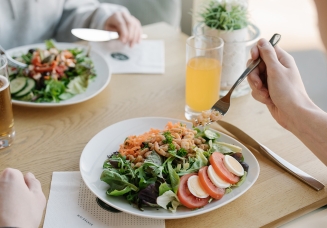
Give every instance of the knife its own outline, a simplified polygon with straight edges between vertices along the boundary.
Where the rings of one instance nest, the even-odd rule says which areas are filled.
[[[229,132],[237,138],[237,139],[255,149],[259,152],[265,155],[278,165],[290,173],[294,176],[308,185],[318,191],[324,188],[324,185],[319,181],[313,177],[293,165],[287,161],[262,144],[258,142],[252,138],[244,132],[235,126],[231,124],[220,120],[216,122],[221,126],[221,127]]]
[[[95,29],[83,28],[76,28],[71,30],[71,33],[78,38],[82,39],[83,40],[95,42],[108,41],[110,40],[119,38],[119,34],[116,32],[112,32],[104,30]],[[142,39],[146,39],[147,37],[147,35],[146,34],[142,34],[141,37]]]

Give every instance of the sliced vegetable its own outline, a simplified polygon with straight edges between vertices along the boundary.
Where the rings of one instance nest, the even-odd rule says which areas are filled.
[[[13,95],[19,92],[24,89],[27,84],[27,78],[25,77],[18,77],[14,79],[10,82],[10,90],[12,95]]]
[[[242,148],[238,146],[231,144],[223,142],[216,142],[214,143],[223,147],[228,148],[232,151],[236,153],[239,152],[243,151],[242,150]]]
[[[208,204],[210,197],[204,198],[199,198],[194,196],[189,190],[187,186],[187,182],[188,178],[194,175],[197,175],[194,173],[190,173],[192,174],[188,174],[181,177],[179,186],[177,194],[177,196],[180,202],[186,207],[192,209],[200,208]]]
[[[225,193],[225,189],[217,187],[212,183],[207,174],[208,166],[205,166],[200,169],[198,174],[200,182],[205,190],[212,198],[217,199],[217,200],[222,198]]]
[[[26,78],[26,83],[27,83],[25,87],[20,91],[14,95],[14,96],[18,98],[23,97],[29,93],[35,88],[35,84],[36,84],[34,80],[30,78]]]
[[[240,178],[229,171],[225,166],[223,162],[224,156],[224,155],[218,152],[213,152],[209,159],[212,166],[217,174],[218,175],[224,180],[229,183],[234,184],[238,182]]]

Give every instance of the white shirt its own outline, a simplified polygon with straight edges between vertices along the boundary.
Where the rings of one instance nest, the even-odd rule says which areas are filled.
[[[59,42],[72,42],[78,40],[70,32],[72,28],[88,28],[103,29],[106,19],[117,11],[128,11],[125,7],[117,5],[104,3],[100,4],[97,0],[0,0],[0,45],[7,49],[23,45],[45,42],[44,40],[52,38]]]

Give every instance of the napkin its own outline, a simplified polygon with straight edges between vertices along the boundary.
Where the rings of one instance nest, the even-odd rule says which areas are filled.
[[[139,73],[148,74],[163,74],[165,70],[164,45],[164,40],[143,40],[132,48],[124,44],[118,40],[112,40],[105,42],[90,42],[91,47],[99,52],[104,55],[110,66],[113,74]]]
[[[158,219],[152,219],[140,217],[124,213],[113,213],[103,209],[96,203],[96,197],[87,187],[82,180],[80,172],[53,172],[49,199],[47,205],[45,219],[43,228],[91,228],[89,227],[99,228],[165,228],[165,221]]]

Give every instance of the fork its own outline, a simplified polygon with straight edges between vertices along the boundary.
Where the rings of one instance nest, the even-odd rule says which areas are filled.
[[[245,79],[247,75],[253,71],[259,64],[261,62],[261,58],[260,57],[257,59],[252,61],[245,70],[242,74],[237,80],[226,95],[218,100],[212,107],[211,110],[211,115],[208,122],[204,124],[200,123],[198,119],[195,119],[194,122],[197,126],[206,125],[216,121],[220,119],[226,114],[229,109],[230,105],[230,101],[233,90]],[[274,46],[280,41],[281,35],[277,33],[273,35],[269,41],[273,47]],[[214,116],[215,118],[212,117]]]
[[[0,55],[5,55],[8,61],[8,64],[11,66],[18,68],[26,68],[27,66],[27,64],[23,63],[20,62],[14,59],[9,55],[6,52],[4,48],[0,45]]]

